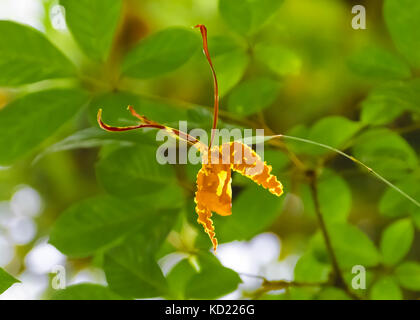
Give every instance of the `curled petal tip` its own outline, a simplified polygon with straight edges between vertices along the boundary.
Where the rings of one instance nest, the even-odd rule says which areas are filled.
[[[97,114],[97,121],[99,125],[102,129],[102,126],[103,128],[101,119],[102,113],[102,108],[99,108]]]
[[[215,255],[217,254],[217,250],[218,242],[216,238],[212,238],[214,239],[211,239],[213,244],[213,250]]]
[[[101,128],[107,131],[111,131],[115,132],[126,131],[137,129],[145,127],[154,127],[151,125],[140,125],[121,127],[117,127],[111,126],[103,122],[101,117],[102,115],[102,111],[101,107],[98,111],[97,117],[97,121],[100,127]]]

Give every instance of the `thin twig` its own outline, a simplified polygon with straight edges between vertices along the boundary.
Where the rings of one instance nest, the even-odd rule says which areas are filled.
[[[393,131],[399,134],[404,134],[419,130],[420,130],[420,123],[415,123],[413,124],[405,127],[395,128]]]
[[[325,243],[328,254],[329,254],[333,269],[333,276],[334,286],[343,289],[348,295],[354,299],[361,299],[351,291],[347,285],[344,278],[338,263],[338,260],[332,245],[325,221],[322,214],[319,201],[317,183],[317,173],[313,171],[310,180],[310,187],[315,209],[315,211],[318,221]]]
[[[336,286],[344,288],[346,287],[344,279],[342,274],[333,248],[331,242],[325,222],[325,221],[321,212],[318,194],[317,183],[317,176],[316,172],[311,172],[310,183],[310,187],[315,209],[315,211],[321,231],[326,245],[327,251],[330,257],[333,269],[333,271],[336,281]]]
[[[272,291],[282,290],[286,290],[292,287],[317,287],[327,284],[325,283],[306,283],[293,281],[281,280],[275,280],[271,281],[264,279],[262,286],[260,288],[253,292],[251,297],[254,299],[258,299],[266,293]]]
[[[238,272],[239,275],[242,276],[253,278],[259,279],[263,281],[267,281],[267,280],[264,276],[258,275],[249,274],[249,273]]]

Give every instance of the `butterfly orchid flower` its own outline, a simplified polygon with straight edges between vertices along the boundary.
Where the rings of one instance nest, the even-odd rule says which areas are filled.
[[[219,106],[219,96],[218,83],[215,70],[209,53],[207,37],[207,28],[203,25],[197,25],[201,32],[203,43],[203,50],[211,69],[214,86],[214,109],[211,139],[208,146],[189,134],[153,121],[137,113],[132,106],[127,107],[132,115],[140,120],[141,124],[124,127],[115,127],[105,124],[102,120],[102,109],[98,111],[97,119],[100,127],[105,130],[114,132],[125,131],[143,128],[154,128],[167,131],[170,135],[187,142],[199,150],[202,158],[202,166],[197,175],[197,189],[194,200],[196,204],[197,222],[203,226],[204,230],[210,238],[215,252],[218,244],[215,234],[215,229],[211,218],[213,212],[223,216],[232,215],[232,197],[231,178],[232,170],[247,177],[273,194],[279,197],[283,192],[283,187],[280,181],[271,173],[272,167],[265,162],[261,158],[252,148],[241,142],[234,142],[224,143],[220,146],[212,146],[214,141],[218,118]]]

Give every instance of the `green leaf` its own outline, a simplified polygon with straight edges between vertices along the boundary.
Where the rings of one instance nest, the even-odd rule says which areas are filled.
[[[166,239],[171,230],[175,225],[178,220],[178,217],[180,212],[180,208],[175,204],[172,209],[163,209],[158,212],[148,223],[148,225],[141,226],[138,230],[140,232],[134,232],[131,238],[135,238],[135,242],[142,247],[142,253],[152,256],[157,256],[157,253]]]
[[[349,224],[337,223],[327,225],[328,232],[330,237],[333,248],[335,251],[338,262],[341,268],[351,268],[355,265],[362,265],[366,267],[376,266],[380,261],[380,255],[373,243],[368,237],[368,236],[355,226]],[[320,241],[317,246],[321,245],[325,248],[321,237],[316,241]]]
[[[339,116],[330,116],[322,118],[318,121],[310,128],[309,128],[304,125],[298,125],[294,127],[287,133],[288,135],[301,138],[306,139],[340,149],[345,148],[345,143],[349,141],[363,126],[361,122],[352,121],[346,118]],[[287,141],[287,143],[290,147],[296,153],[315,155],[322,155],[332,151],[318,146],[305,144],[305,143],[294,141]]]
[[[290,164],[290,159],[287,154],[283,152],[279,152],[279,150],[269,149],[264,149],[264,161],[267,161],[267,165],[268,164],[272,166],[272,174],[277,175],[275,176],[281,177],[284,172]]]
[[[249,80],[242,83],[233,90],[228,101],[228,110],[236,114],[247,116],[258,112],[270,106],[274,102],[277,97],[280,84],[279,82],[265,77],[260,77]]]
[[[381,95],[377,96],[375,90],[362,102],[361,121],[366,124],[377,125],[382,125],[390,123],[400,116],[404,111],[404,110],[400,105],[392,103],[392,97],[386,95]]]
[[[143,237],[138,237],[134,236],[129,238],[121,245],[112,249],[105,254],[104,263],[104,269],[108,283],[111,289],[122,296],[134,298],[146,298],[162,296],[166,294],[168,290],[168,285],[161,270],[156,261],[150,247]]]
[[[366,78],[383,79],[405,79],[411,77],[411,72],[409,67],[405,62],[405,61],[396,56],[392,53],[380,47],[370,46],[363,49],[356,53],[350,58],[349,63],[350,68],[357,74]]]
[[[55,291],[51,298],[53,300],[121,300],[122,298],[107,287],[101,285],[90,283],[80,283],[82,284],[72,285],[62,290]]]
[[[318,292],[319,291],[319,287],[291,287],[285,294],[285,298],[288,300],[312,300],[316,297],[314,297]]]
[[[420,211],[418,208],[417,211],[413,212],[412,215],[413,222],[415,226],[419,231],[420,229]]]
[[[299,259],[295,267],[294,272],[294,277],[295,281],[303,283],[323,283],[328,281],[329,275],[331,271],[331,265],[318,261],[312,252],[307,252]]]
[[[317,183],[318,193],[318,197],[321,211],[325,220],[330,223],[335,222],[346,222],[351,209],[352,197],[350,188],[345,180],[331,170],[324,170],[322,174],[318,179]],[[312,194],[309,186],[303,185],[301,188],[301,196],[303,200],[305,213],[308,213],[310,216],[315,217],[315,211]],[[331,195],[331,190],[334,190],[334,196]]]
[[[87,102],[88,98],[86,94],[80,90],[60,89],[52,89],[26,95],[12,102],[0,111],[0,125],[2,132],[0,139],[0,147],[2,151],[0,154],[0,165],[5,165],[10,164],[30,151],[51,135],[68,120],[75,115],[78,110]]]
[[[127,107],[130,105],[134,107],[136,111],[149,117],[149,115],[144,113],[144,111],[139,109],[139,97],[133,94],[124,92],[112,92],[96,96],[92,100],[89,106],[89,115],[90,121],[94,126],[98,126],[97,119],[98,110],[102,108],[102,119],[104,122],[114,126],[126,126],[138,124],[138,119],[132,116]],[[142,130],[129,131],[132,132],[142,132]]]
[[[420,22],[419,18],[420,14],[420,3],[416,0],[386,0],[384,4],[384,15],[386,23],[392,38],[396,46],[403,55],[416,67],[420,67],[420,42],[417,30],[420,30]]]
[[[252,12],[250,8],[249,4],[247,0],[243,1],[239,0],[219,0],[219,8],[220,14],[224,19],[227,24],[234,30],[240,33],[246,34],[251,29],[252,25]]]
[[[312,146],[309,145],[298,141],[296,141],[291,140],[286,142],[287,146],[295,153],[300,154],[308,153],[312,150]],[[291,128],[287,133],[287,135],[302,138],[307,139],[309,134],[310,128],[303,124],[299,124]]]
[[[114,245],[129,233],[138,228],[144,226],[148,226],[162,212],[153,210],[153,205],[148,204],[148,207],[141,203],[125,201],[108,196],[99,196],[82,201],[72,206],[61,215],[55,223],[50,234],[50,242],[62,252],[69,256],[82,257],[89,256],[100,249]]]
[[[400,288],[394,278],[390,276],[385,276],[376,281],[372,288],[370,292],[370,299],[375,300],[403,300],[403,295]]]
[[[246,52],[247,48],[245,43],[239,41],[235,38],[227,36],[213,36],[208,39],[210,53],[211,55],[217,76],[219,85],[219,94],[222,96],[232,89],[241,79],[249,63],[249,54]]]
[[[380,174],[389,179],[397,179],[407,175],[407,174],[417,167],[418,163],[417,157],[415,152],[407,142],[399,135],[385,128],[378,129],[372,129],[361,134],[357,139],[353,148],[354,156],[359,160],[367,165]]]
[[[156,77],[175,70],[187,62],[190,58],[199,48],[199,40],[198,35],[191,31],[181,28],[170,28],[152,35],[143,40],[127,54],[123,61],[122,70],[124,75],[131,77],[143,79]]]
[[[192,256],[179,262],[170,272],[167,277],[171,293],[171,298],[182,299],[215,299],[227,294],[235,290],[241,281],[237,273],[230,269],[223,267],[217,259],[211,253],[201,253],[197,256]]]
[[[42,33],[30,27],[9,21],[0,21],[0,86],[14,86],[31,83],[47,79],[69,77],[75,75],[75,67],[55,46],[50,43]]]
[[[185,294],[187,298],[196,299],[215,299],[234,291],[238,286],[241,280],[238,274],[234,271],[221,265],[219,261],[215,257],[215,256],[209,253],[199,255],[198,259],[200,271],[191,277],[186,287],[186,292]]]
[[[401,286],[405,289],[415,291],[420,291],[420,264],[416,262],[406,262],[397,267],[395,272],[398,280]]]
[[[147,224],[132,232],[130,236],[121,245],[110,250],[105,255],[104,264],[104,268],[107,280],[111,289],[123,296],[137,298],[146,298],[166,295],[168,291],[168,284],[162,273],[162,272],[156,261],[157,253],[159,249],[177,220],[179,209],[170,209],[158,212]]]
[[[249,34],[258,31],[267,21],[270,17],[274,15],[279,7],[284,2],[281,0],[219,0],[219,10],[227,25],[237,32],[243,34]]]
[[[138,135],[134,135],[129,132],[110,133],[99,128],[87,128],[79,131],[48,147],[40,154],[37,157],[34,161],[35,162],[48,154],[64,151],[79,149],[84,149],[93,148],[115,144],[119,144],[121,146],[133,146],[138,141],[139,137]]]
[[[97,178],[104,188],[110,193],[125,197],[134,197],[157,192],[167,185],[175,182],[175,173],[171,165],[167,164],[162,165],[157,162],[157,148],[153,146],[142,145],[139,146],[119,148],[99,161],[96,166]]]
[[[300,72],[301,68],[301,61],[299,57],[290,49],[279,45],[270,44],[266,43],[259,43],[254,47],[255,55],[256,59],[261,63],[265,65],[272,71],[276,73],[281,76],[296,75]]]
[[[209,48],[210,52],[212,58],[234,51],[239,50],[246,51],[247,45],[244,41],[235,37],[224,35],[216,35],[214,36],[209,36],[208,41]]]
[[[385,216],[393,218],[400,217],[408,215],[412,215],[413,217],[420,216],[420,208],[415,205],[393,189],[389,188],[385,192],[380,201],[379,206],[380,213]],[[396,183],[396,186],[408,194],[415,199],[420,199],[420,185],[419,178],[412,175],[410,175],[405,177],[400,181]]]
[[[189,282],[192,277],[198,272],[193,266],[190,259],[183,259],[171,269],[166,278],[170,289],[170,298],[178,299],[182,300],[183,299],[187,299],[185,293]]]
[[[151,257],[142,255],[137,248],[130,246],[118,247],[105,256],[104,268],[107,280],[111,289],[124,297],[137,298],[148,298],[161,296],[165,295],[168,289],[166,281],[157,263]]]
[[[374,89],[362,103],[362,108],[361,119],[364,124],[379,125],[390,123],[405,111],[420,112],[419,104],[420,98],[420,81],[418,80],[402,82],[404,81],[387,83]]]
[[[409,251],[414,238],[414,229],[412,223],[410,219],[404,219],[395,222],[386,228],[383,233],[380,246],[383,258],[383,262],[388,265],[395,265],[400,262]]]
[[[273,195],[259,185],[251,185],[242,192],[234,201],[232,207],[232,215],[224,217],[215,216],[215,224],[217,237],[220,243],[230,242],[236,240],[247,240],[269,227],[275,220],[281,212],[281,205],[284,199],[284,195],[280,198]],[[261,211],[262,205],[264,208],[264,213],[262,216]]]
[[[9,274],[1,268],[0,269],[0,294],[2,294],[4,292],[15,283],[21,282],[20,281]]]
[[[89,114],[91,123],[95,126],[98,126],[97,121],[97,115],[99,108],[103,109],[102,115],[104,122],[117,126],[124,126],[138,124],[138,119],[132,116],[130,112],[126,109],[131,104],[138,113],[144,115],[149,119],[164,124],[168,124],[174,127],[178,127],[178,121],[181,120],[187,119],[187,111],[179,107],[179,106],[133,94],[125,92],[113,92],[103,94],[96,97],[92,100],[89,106]],[[144,135],[144,131],[140,130],[135,130],[137,131],[126,132],[137,136]],[[154,134],[155,137],[156,134],[156,130],[151,130]],[[153,142],[157,140],[154,137]],[[141,140],[140,136],[138,139]]]
[[[351,299],[346,292],[345,292],[341,289],[334,287],[327,287],[323,289],[322,289],[318,295],[316,297],[317,300],[351,300]]]
[[[199,127],[207,131],[208,130],[210,131],[212,127],[213,117],[213,115],[210,109],[205,108],[197,106],[187,110],[187,119],[189,126],[197,128],[198,127]]]
[[[377,278],[377,273],[375,268],[371,269],[367,268],[363,269],[357,266],[353,266],[353,267],[342,270],[343,279],[349,290],[353,295],[358,297],[362,300],[369,300],[369,294],[368,290],[359,287],[363,282],[368,289],[372,288],[374,282]]]
[[[335,148],[342,148],[346,142],[356,134],[362,127],[361,123],[352,121],[346,118],[338,116],[330,116],[321,119],[313,125],[309,132],[308,139],[316,142],[328,145]],[[311,154],[319,155],[324,154],[331,151],[316,146],[306,149],[311,151]]]
[[[94,60],[105,61],[108,57],[114,36],[121,14],[122,2],[119,0],[60,0],[66,11],[66,22],[75,39],[86,54]]]

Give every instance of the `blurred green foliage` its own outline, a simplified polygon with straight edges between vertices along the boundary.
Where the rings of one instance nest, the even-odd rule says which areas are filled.
[[[0,294],[2,293],[15,283],[19,282],[20,281],[16,279],[5,271],[4,269],[0,268]]]
[[[193,197],[195,175],[199,167],[191,165],[159,165],[156,160],[155,132],[146,131],[110,134],[97,129],[96,112],[102,107],[105,121],[114,125],[136,124],[125,108],[130,104],[152,120],[175,126],[178,120],[187,120],[190,126],[208,128],[211,122],[211,78],[203,55],[198,32],[188,28],[198,23],[205,23],[209,30],[209,46],[219,80],[222,101],[220,126],[228,128],[266,128],[267,134],[284,133],[326,144],[350,153],[416,199],[420,199],[420,173],[418,160],[420,119],[420,2],[416,0],[361,1],[367,8],[368,30],[352,30],[351,25],[353,1],[229,0],[210,1],[132,0],[60,0],[66,11],[67,32],[56,31],[46,18],[45,33],[11,21],[0,21],[0,165],[8,168],[0,171],[0,199],[8,200],[17,184],[30,184],[40,192],[45,202],[44,214],[38,218],[38,237],[49,235],[49,242],[68,257],[67,263],[76,270],[81,265],[96,266],[104,271],[108,285],[78,284],[45,296],[54,299],[112,299],[129,298],[216,299],[234,291],[242,281],[237,272],[223,266],[209,250],[210,242],[195,220]],[[327,150],[297,142],[278,143],[272,140],[266,143],[266,159],[285,186],[285,194],[279,199],[238,176],[234,176],[233,216],[214,218],[218,238],[221,243],[249,239],[264,231],[275,232],[282,240],[281,260],[291,253],[300,256],[294,269],[294,281],[277,295],[263,285],[257,292],[241,292],[245,297],[272,299],[408,299],[417,297],[420,290],[420,273],[418,231],[420,227],[420,208],[358,167]],[[367,290],[351,289],[352,269],[356,264],[368,268]],[[184,258],[167,273],[162,272],[157,262],[169,253],[182,253]],[[18,280],[0,268],[0,294]],[[313,196],[313,188],[317,189],[317,199],[326,229],[320,229],[317,204]],[[333,250],[344,284],[336,281],[337,275],[328,242]],[[56,2],[44,1],[47,14]],[[18,279],[25,266],[14,272]],[[21,251],[30,251],[33,241]]]

